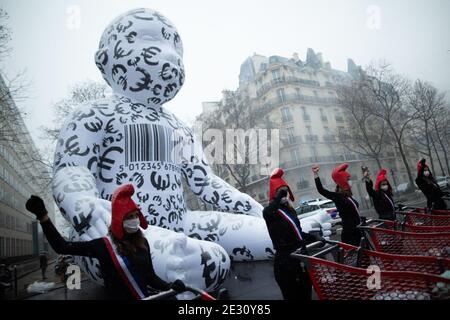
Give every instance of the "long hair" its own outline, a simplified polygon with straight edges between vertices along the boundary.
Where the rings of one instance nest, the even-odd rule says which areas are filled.
[[[131,256],[135,254],[139,250],[147,250],[146,241],[141,230],[131,234],[125,233],[122,239],[118,239],[113,235],[110,226],[109,231],[109,235],[113,242],[116,246],[119,253],[124,256]]]
[[[342,189],[339,185],[336,185],[336,187],[335,192],[339,193],[347,197],[351,197],[353,195],[351,189],[347,190]]]

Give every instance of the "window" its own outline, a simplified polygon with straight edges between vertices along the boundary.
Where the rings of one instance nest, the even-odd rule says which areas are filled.
[[[288,129],[287,127],[287,132],[288,140],[289,144],[294,144],[296,141],[295,133],[294,128],[290,127]]]
[[[321,117],[321,119],[323,122],[327,122],[328,120],[327,116],[325,114],[323,109],[321,108],[319,108],[320,113]]]
[[[300,88],[295,88],[296,92],[296,96],[299,97],[301,96],[301,92]]]
[[[286,100],[285,96],[285,92],[283,88],[277,90],[277,95],[280,103],[284,103]]]
[[[310,116],[306,111],[306,107],[302,106],[301,108],[303,116],[303,120],[305,121],[309,121],[311,120]]]
[[[317,150],[315,146],[311,146],[310,149],[311,158],[311,162],[315,162],[319,161],[317,159]]]
[[[293,121],[292,115],[290,111],[289,107],[285,107],[281,109],[282,119],[283,122],[286,122]]]
[[[318,94],[316,90],[313,91],[315,97],[318,97]]]
[[[299,151],[298,149],[294,149],[292,150],[291,151],[291,158],[294,164],[296,165],[300,165],[300,156]]]
[[[273,69],[272,72],[272,76],[273,80],[277,81],[278,80],[281,78],[280,75],[280,70],[278,69]]]
[[[10,256],[11,251],[11,247],[10,238],[8,237],[6,237],[5,246],[5,256],[8,257]]]
[[[311,126],[306,126],[306,129],[309,135],[313,134],[312,133]]]

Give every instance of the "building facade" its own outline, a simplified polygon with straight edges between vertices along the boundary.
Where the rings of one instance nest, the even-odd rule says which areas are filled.
[[[25,203],[31,194],[41,195],[47,205],[50,217],[54,219],[53,199],[51,194],[50,181],[51,177],[46,167],[38,161],[39,154],[28,132],[17,107],[12,98],[2,77],[0,76],[0,199],[0,257],[5,258],[36,255],[41,251],[49,251],[49,247],[43,236],[34,216],[26,210]]]
[[[323,61],[321,54],[308,49],[306,58],[303,62],[296,53],[290,58],[275,56],[267,57],[255,54],[244,61],[240,70],[238,91],[246,97],[255,110],[259,107],[269,110],[267,116],[274,128],[279,129],[279,166],[285,170],[285,177],[293,190],[297,202],[320,197],[315,188],[311,166],[316,163],[321,166],[320,177],[325,187],[334,191],[335,185],[331,178],[331,171],[339,164],[345,162],[349,164],[349,171],[352,176],[354,196],[361,202],[363,208],[368,208],[370,204],[365,188],[361,182],[362,174],[361,166],[372,168],[372,175],[376,175],[378,166],[375,161],[348,150],[339,142],[339,132],[348,129],[348,124],[337,102],[336,85],[358,74],[360,68],[349,58],[346,72],[331,68],[330,63]],[[394,149],[386,147],[385,151],[380,158],[382,165],[390,170],[390,179],[396,185],[408,182],[407,174],[399,156]],[[263,175],[260,167],[254,166],[246,192],[264,205],[268,203],[268,178],[269,170]],[[207,102],[204,106],[203,114],[210,112],[220,115],[220,103]],[[221,177],[236,187],[236,183],[231,175],[226,175]],[[411,155],[411,168],[415,167],[416,155]]]

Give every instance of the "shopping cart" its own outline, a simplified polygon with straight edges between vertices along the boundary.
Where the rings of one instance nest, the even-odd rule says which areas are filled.
[[[412,225],[406,222],[406,219],[403,219],[403,221],[394,221],[377,219],[369,220],[371,225],[381,228],[408,232],[425,233],[448,232],[450,232],[450,225],[446,226],[446,225],[442,226],[438,225],[439,226],[417,225]]]
[[[405,255],[434,256],[448,258],[450,257],[450,232],[429,232],[423,233],[411,232],[407,232],[382,228],[378,225],[374,226],[368,225],[360,225],[359,227],[363,232],[367,245],[371,250],[394,254]]]
[[[358,247],[340,242],[328,241],[328,244],[335,246],[334,251],[334,255],[331,257],[333,261],[350,266],[361,268],[366,268],[374,265],[378,266],[381,270],[388,271],[406,271],[426,273],[439,275],[450,269],[450,259],[431,256],[398,255],[368,250],[362,247]]]
[[[450,226],[450,215],[439,215],[423,213],[418,213],[410,211],[395,211],[396,215],[403,218],[398,219],[404,221],[409,225],[426,226]]]
[[[445,210],[433,210],[429,211],[429,209],[425,207],[417,207],[409,206],[402,204],[398,204],[397,207],[398,211],[403,211],[416,213],[420,213],[438,215],[450,215],[450,211],[449,209]],[[449,203],[450,203],[450,198],[446,197],[442,198]]]
[[[443,270],[449,268],[449,260],[432,257],[407,257],[374,252],[345,244],[327,241],[326,247],[318,253],[309,255],[299,251],[292,254],[294,258],[300,259],[306,266],[315,290],[320,300],[328,299],[333,300],[437,300],[450,299],[450,279],[437,275]],[[373,284],[373,266],[379,267],[377,276],[380,282]],[[415,270],[416,266],[420,272],[402,270]],[[372,269],[367,268],[372,265]]]

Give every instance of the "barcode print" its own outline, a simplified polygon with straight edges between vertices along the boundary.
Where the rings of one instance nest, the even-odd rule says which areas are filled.
[[[150,161],[173,162],[174,160],[174,148],[181,143],[182,137],[173,130],[173,129],[158,125],[152,124],[133,124],[125,126],[125,135],[126,165],[133,162],[146,162]]]

